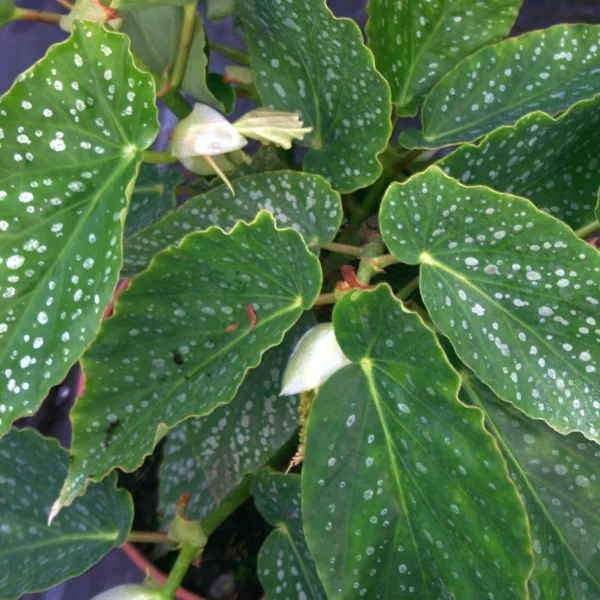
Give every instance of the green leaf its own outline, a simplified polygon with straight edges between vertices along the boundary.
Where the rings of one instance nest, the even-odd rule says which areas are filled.
[[[537,209],[527,200],[498,193],[484,187],[466,188],[434,167],[402,184],[392,184],[383,200],[380,217],[384,240],[389,249],[399,260],[412,264],[421,263],[421,294],[434,323],[451,341],[461,359],[502,398],[513,403],[532,418],[542,418],[562,434],[577,431],[594,440],[600,439],[600,388],[598,384],[598,366],[600,347],[597,342],[598,293],[600,254],[590,245],[577,238],[567,226]]]
[[[374,290],[345,295],[335,307],[333,317],[337,338],[345,354],[354,363],[333,375],[320,389],[309,417],[303,477],[303,510],[306,539],[329,599],[378,598],[382,600],[448,598],[466,600],[486,598],[524,598],[527,578],[532,564],[531,547],[524,509],[493,438],[484,430],[482,412],[458,402],[459,377],[446,360],[434,336],[414,313],[406,312],[386,284]]]
[[[600,185],[600,137],[589,133],[600,125],[600,100],[579,103],[557,120],[541,112],[532,113],[524,117],[514,126],[503,127],[491,133],[478,146],[464,145],[437,164],[449,175],[467,185],[484,185],[499,191],[513,194],[528,198],[539,208],[569,224],[574,230],[593,219],[593,210],[598,198],[598,189]]]
[[[414,115],[427,94],[439,79],[465,58],[483,46],[498,41],[508,34],[517,16],[522,0],[494,0],[475,3],[471,0],[460,0],[452,2],[436,0],[425,3],[409,0],[405,3],[388,0],[370,0],[367,9],[370,16],[367,26],[369,45],[375,56],[378,69],[390,83],[393,102],[397,104],[401,115]]]
[[[210,20],[217,21],[230,16],[235,12],[235,0],[205,0],[205,7],[206,15]]]
[[[485,413],[487,426],[497,439],[508,465],[510,473],[522,496],[529,518],[533,540],[535,567],[529,582],[530,598],[568,598],[572,600],[590,600],[600,598],[600,557],[597,544],[600,537],[600,491],[598,447],[578,434],[562,436],[538,420],[531,420],[506,403],[501,402],[484,386],[473,377],[463,374],[464,396]]]
[[[411,129],[401,136],[400,143],[406,147],[420,147],[433,148],[476,139],[501,126],[512,124],[529,112],[538,111],[555,114],[582,100],[591,98],[600,93],[600,27],[587,25],[559,25],[545,30],[537,30],[480,50],[466,59],[439,81],[427,97],[423,109],[423,133]]]
[[[172,68],[176,58],[183,21],[183,9],[178,6],[169,6],[168,2],[156,3],[156,7],[148,8],[149,1],[143,0],[145,10],[128,9],[136,11],[125,14],[120,31],[130,36],[132,49],[152,70],[162,74],[168,71]],[[201,19],[198,15],[194,34],[181,89],[198,101],[223,111],[223,105],[210,91],[207,82],[207,73],[208,59],[204,51],[206,44],[206,37]],[[190,1],[177,4],[186,4]]]
[[[301,477],[297,475],[288,475],[263,469],[254,477],[252,491],[257,508],[263,516],[275,529],[264,542],[258,556],[258,572],[259,578],[268,598],[276,597],[282,600],[326,600],[326,594],[316,572],[314,563],[307,547],[302,525],[301,502]]]
[[[167,214],[173,211],[176,205],[175,192],[175,187],[184,181],[184,177],[179,171],[172,169],[161,171],[155,166],[150,164],[142,164],[132,195],[125,225],[124,238],[129,238],[141,230],[154,224]]]
[[[110,7],[116,10],[125,12],[128,11],[140,11],[148,8],[174,6],[183,6],[190,3],[190,0],[111,0]]]
[[[121,263],[122,215],[144,150],[159,131],[152,78],[134,68],[126,36],[108,32],[98,24],[78,22],[70,39],[51,48],[45,58],[23,74],[0,102],[0,346],[0,437],[16,418],[34,413],[50,387],[61,381],[95,335],[105,306],[109,303]]]
[[[228,405],[216,407],[208,416],[190,419],[169,434],[161,470],[161,488],[160,503],[164,507],[161,511],[167,521],[173,517],[177,500],[183,492],[190,492],[192,496],[186,514],[189,518],[202,520],[222,502],[246,477],[268,462],[290,439],[298,426],[298,396],[279,397],[281,378],[287,362],[296,344],[304,333],[315,324],[311,313],[305,313],[285,337],[282,343],[266,352],[259,366],[249,371],[234,398]]]
[[[288,171],[281,171],[242,177],[232,182],[235,196],[225,186],[221,186],[191,199],[170,215],[128,240],[125,245],[124,276],[130,276],[146,268],[154,254],[171,244],[175,244],[190,231],[203,230],[215,225],[228,230],[241,220],[252,220],[260,210],[267,210],[273,213],[280,227],[291,227],[302,235],[310,250],[316,253],[321,245],[333,240],[341,223],[343,211],[339,194],[331,189],[328,183],[319,176]]]
[[[207,76],[207,85],[210,91],[223,106],[225,114],[230,114],[234,110],[236,102],[236,93],[234,87],[224,82],[223,74],[217,73],[209,73]]]
[[[71,471],[56,508],[67,504],[83,491],[87,478],[100,479],[117,466],[126,471],[134,470],[168,429],[190,416],[202,416],[233,399],[248,370],[258,365],[265,350],[281,343],[285,333],[314,302],[321,287],[322,276],[318,258],[310,253],[300,235],[291,229],[277,230],[272,215],[262,211],[251,225],[241,222],[228,235],[216,227],[186,236],[180,245],[157,255],[148,270],[132,281],[127,291],[119,296],[113,317],[105,322],[96,341],[84,357],[82,365],[87,381],[85,397],[79,399],[71,414],[74,428]],[[249,317],[249,304],[257,317],[256,323]]]
[[[44,438],[31,429],[13,430],[0,441],[0,545],[0,595],[3,600],[16,599],[27,593],[45,590],[82,573],[97,562],[110,550],[124,543],[131,527],[133,515],[133,505],[129,492],[115,489],[116,477],[111,477],[90,487],[84,498],[78,500],[54,521],[51,527],[47,526],[48,513],[67,472],[69,460],[68,453],[54,440]]]
[[[11,22],[14,12],[14,0],[0,0],[0,27],[1,27]]]
[[[375,70],[373,57],[362,41],[362,35],[355,22],[344,19],[336,19],[327,7],[324,0],[309,0],[295,4],[292,12],[288,4],[273,0],[247,0],[238,4],[238,11],[243,21],[252,65],[256,75],[256,84],[263,104],[280,110],[300,112],[306,126],[314,130],[301,143],[309,148],[303,161],[304,170],[325,176],[338,191],[347,193],[366,186],[375,181],[383,170],[376,156],[385,149],[391,133],[391,107],[389,87],[381,75]]]

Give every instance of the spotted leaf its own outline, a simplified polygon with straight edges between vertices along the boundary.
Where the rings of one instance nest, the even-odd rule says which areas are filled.
[[[157,134],[158,125],[152,78],[134,68],[126,36],[106,31],[101,25],[78,21],[70,39],[51,48],[47,56],[22,75],[0,102],[0,395],[0,435],[4,434],[17,417],[34,413],[50,387],[61,381],[96,333],[104,308],[109,302],[118,277],[122,256],[121,242],[123,214],[143,151]]]
[[[166,73],[172,68],[176,58],[183,21],[183,4],[189,4],[189,0],[182,2],[152,2],[142,0],[142,6],[125,9],[135,11],[126,13],[121,28],[131,39],[132,50],[143,59],[145,63],[157,73]],[[199,15],[196,22],[187,65],[181,86],[182,90],[201,102],[223,111],[225,106],[211,93],[207,83],[207,74],[208,58],[205,53],[206,39],[203,25]]]
[[[248,370],[258,365],[264,352],[271,347],[280,344],[285,333],[314,302],[320,290],[322,277],[318,258],[309,252],[301,236],[291,229],[277,230],[271,213],[261,212],[251,225],[241,222],[228,235],[216,227],[186,236],[180,245],[156,255],[148,270],[132,281],[128,289],[117,300],[114,316],[105,322],[96,341],[84,357],[82,365],[87,379],[85,394],[72,410],[73,436],[71,469],[56,508],[69,503],[83,491],[87,478],[99,480],[117,466],[127,471],[135,469],[169,428],[190,416],[202,416],[233,399]]]
[[[437,147],[476,139],[501,126],[515,123],[518,119],[532,111],[541,111],[551,114],[557,113],[584,99],[589,99],[600,93],[600,26],[580,25],[560,25],[544,30],[537,30],[480,50],[465,60],[440,80],[427,96],[423,109],[423,131],[409,130],[401,136],[401,143],[407,147]]]
[[[600,537],[600,455],[596,445],[577,434],[562,436],[538,420],[531,420],[509,405],[498,400],[489,389],[468,374],[463,374],[463,391],[465,399],[481,409],[486,414],[486,425],[496,438],[506,459],[511,476],[517,485],[524,501],[531,526],[535,565],[529,584],[530,598],[568,598],[572,600],[595,600],[600,597],[600,558],[597,545]]]
[[[202,520],[216,508],[246,477],[268,462],[290,439],[298,426],[298,396],[279,397],[283,370],[298,340],[315,322],[310,313],[306,313],[286,335],[282,343],[266,352],[259,366],[249,371],[233,400],[227,405],[218,407],[206,417],[192,418],[169,433],[161,469],[161,512],[166,520],[173,518],[175,505],[181,493],[190,492],[192,501],[186,513],[190,518]]]
[[[160,172],[156,166],[144,163],[141,168],[134,188],[132,192],[130,204],[125,225],[124,236],[126,240],[141,230],[154,224],[167,214],[173,211],[176,205],[175,192],[175,187],[183,181],[183,176],[179,171],[172,169]]]
[[[367,9],[370,16],[367,26],[370,47],[375,55],[377,67],[390,83],[393,102],[398,105],[399,113],[405,115],[414,115],[428,92],[442,77],[462,60],[483,46],[498,41],[509,32],[521,6],[521,0],[495,0],[475,3],[470,0],[460,0],[449,2],[445,0],[408,0],[404,3],[393,0],[370,0]]]
[[[319,246],[333,240],[341,223],[343,211],[339,194],[331,189],[328,183],[320,176],[288,171],[281,171],[243,177],[233,181],[234,195],[223,185],[189,200],[176,211],[152,226],[126,241],[123,273],[129,276],[146,268],[154,254],[166,247],[177,242],[190,231],[202,230],[214,225],[227,229],[231,228],[240,220],[252,220],[261,209],[271,211],[280,227],[291,227],[301,234],[311,251],[318,252]]]
[[[461,359],[502,398],[511,402],[531,417],[543,419],[563,434],[578,431],[594,441],[600,439],[600,389],[598,375],[600,348],[598,341],[598,284],[600,280],[600,255],[592,246],[577,238],[566,225],[538,210],[528,200],[499,193],[484,187],[466,188],[434,167],[402,184],[394,184],[387,192],[381,207],[381,226],[385,242],[392,253],[403,262],[421,265],[421,294],[435,325],[449,338]]]
[[[263,104],[285,111],[300,111],[305,126],[314,128],[301,143],[309,148],[303,161],[304,170],[325,176],[338,191],[347,193],[374,182],[383,170],[376,156],[385,149],[391,133],[391,105],[389,88],[382,76],[375,70],[373,57],[363,43],[360,30],[354,21],[334,18],[323,0],[307,0],[290,6],[277,0],[247,0],[238,4],[238,12],[243,21],[257,87]]]
[[[275,529],[264,542],[258,556],[258,575],[267,597],[285,600],[325,600],[327,597],[317,574],[313,560],[307,547],[302,525],[301,502],[301,484],[299,475],[288,475],[263,469],[254,478],[252,485],[252,493],[257,507],[263,516]]]
[[[485,185],[499,191],[513,194],[528,198],[539,208],[564,221],[575,229],[592,220],[600,185],[600,136],[591,133],[600,126],[600,99],[579,103],[557,120],[541,112],[534,112],[524,117],[515,125],[501,128],[491,133],[478,146],[464,145],[438,164],[449,175],[467,185]]]
[[[372,598],[395,600],[410,596],[416,599],[445,598],[524,598],[527,578],[532,563],[531,547],[524,509],[493,438],[484,430],[482,412],[458,402],[459,377],[446,360],[434,336],[414,313],[406,312],[386,284],[371,290],[345,295],[334,309],[333,320],[339,343],[352,364],[337,372],[320,388],[309,417],[302,485],[304,528],[309,547],[330,600]]]
[[[18,430],[14,429],[0,441],[0,545],[0,595],[3,600],[19,599],[23,594],[44,590],[82,573],[98,561],[110,550],[123,544],[131,527],[133,515],[133,505],[129,492],[115,489],[116,477],[111,477],[96,485],[91,486],[84,498],[78,500],[55,520],[51,527],[47,526],[48,513],[68,470],[68,454],[56,441],[44,438],[31,429]]]

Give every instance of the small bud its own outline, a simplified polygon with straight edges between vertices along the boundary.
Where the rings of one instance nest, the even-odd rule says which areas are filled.
[[[244,85],[250,85],[254,84],[254,73],[252,68],[234,65],[227,65],[224,70],[224,75],[223,79],[224,83]]]
[[[319,387],[334,373],[352,362],[343,353],[337,341],[332,323],[324,323],[315,326],[305,333],[298,343],[291,356],[283,376],[281,396],[287,396],[302,393]]]
[[[176,157],[183,162],[183,159],[201,156],[211,156],[220,155],[238,150],[246,145],[247,141],[225,117],[211,107],[201,104],[195,104],[192,113],[178,123],[172,131],[171,140],[171,150]]]
[[[73,21],[80,20],[102,23],[108,23],[112,28],[116,30],[120,29],[122,21],[117,12],[110,8],[103,5],[100,0],[77,0],[70,12],[66,15],[62,16],[59,22],[59,27],[64,31],[68,33],[72,32]]]
[[[169,539],[180,545],[184,543],[188,543],[198,548],[200,554],[207,542],[207,537],[199,522],[193,520],[187,519],[185,515],[190,499],[190,495],[186,493],[182,494],[176,506],[176,513],[174,518],[170,523],[168,527],[168,533]]]
[[[239,133],[249,138],[255,139],[264,143],[272,143],[286,149],[291,148],[292,140],[302,140],[306,134],[312,132],[312,127],[302,127],[303,123],[300,119],[299,113],[283,112],[267,108],[259,108],[249,112],[233,124]]]
[[[164,597],[159,590],[146,587],[141,585],[126,584],[111,589],[93,597],[92,600],[157,600],[161,599],[164,600]]]

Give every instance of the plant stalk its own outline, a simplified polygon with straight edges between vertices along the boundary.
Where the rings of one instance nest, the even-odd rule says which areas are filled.
[[[168,534],[165,532],[141,531],[131,531],[127,537],[127,542],[132,543],[156,543],[156,544],[169,542]]]
[[[18,8],[14,8],[12,16],[12,21],[20,20],[46,23],[51,24],[58,24],[63,16],[63,14],[46,11],[32,9]]]
[[[331,292],[332,293],[323,293],[319,295],[314,304],[314,306],[320,306],[324,305],[335,304],[337,300],[335,293]]]
[[[378,268],[384,269],[389,266],[400,263],[401,261],[397,259],[394,255],[390,254],[380,256],[373,260]]]
[[[405,302],[419,286],[419,276],[417,276],[397,292],[396,297]]]
[[[174,599],[177,592],[189,567],[195,559],[198,552],[199,548],[188,542],[184,542],[182,546],[177,559],[165,583],[161,589],[161,592],[166,599]]]
[[[581,238],[585,238],[593,233],[600,228],[600,221],[594,220],[586,224],[575,230],[576,235]]]
[[[179,45],[173,69],[170,80],[171,87],[175,89],[179,88],[183,80],[187,66],[194,33],[197,16],[197,11],[196,2],[188,4],[183,7],[183,21],[180,36]]]
[[[162,152],[156,151],[150,151],[148,150],[143,152],[143,162],[153,164],[159,165],[166,164],[172,164],[178,161],[177,157],[166,151]]]
[[[251,64],[249,55],[247,52],[234,47],[216,42],[210,41],[208,42],[210,50],[215,52],[230,60],[242,65],[247,66]]]
[[[322,249],[328,250],[328,251],[355,257],[360,258],[362,254],[362,247],[348,245],[334,242],[330,242],[321,246]]]
[[[377,264],[375,259],[382,255],[385,247],[380,233],[373,233],[370,238],[367,244],[363,245],[361,260],[356,275],[359,282],[365,286],[369,285],[371,278],[375,276],[381,269]]]

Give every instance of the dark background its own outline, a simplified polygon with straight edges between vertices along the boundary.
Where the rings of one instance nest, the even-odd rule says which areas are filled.
[[[17,22],[0,29],[0,95],[9,89],[17,75],[26,69],[43,56],[50,45],[67,37],[58,27],[37,23]],[[114,550],[82,576],[64,583],[46,592],[24,596],[22,600],[88,600],[94,595],[122,583],[137,583],[143,580],[144,575],[130,563],[121,550]],[[569,22],[600,23],[600,0],[526,0],[512,33],[517,34],[533,29],[545,28],[558,23]],[[37,427],[46,435],[57,437],[66,445],[70,437],[68,411],[74,399],[75,372],[72,372],[63,385],[54,389],[37,415],[29,420],[30,424]],[[366,19],[365,6],[367,0],[329,0],[328,4],[336,15],[353,18],[363,27]],[[240,41],[233,30],[231,18],[216,24],[205,20],[208,38],[239,47]],[[16,4],[23,7],[60,12],[65,10],[53,0],[17,0]],[[227,61],[218,56],[212,55],[211,70],[221,72]],[[162,116],[167,128],[173,118],[164,110]]]

